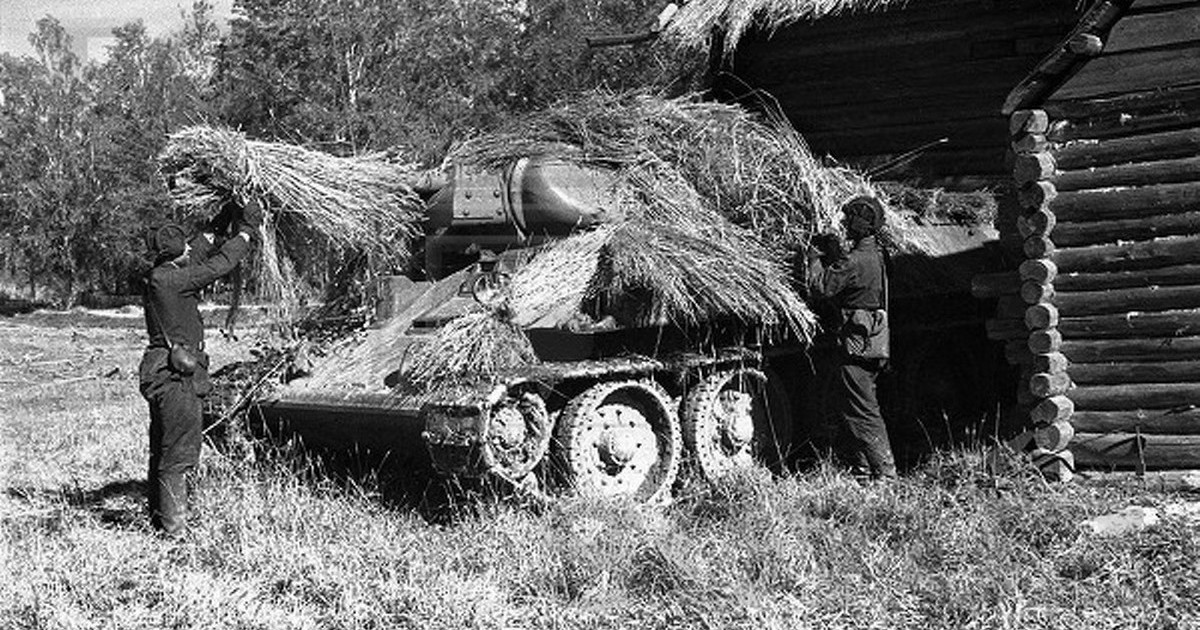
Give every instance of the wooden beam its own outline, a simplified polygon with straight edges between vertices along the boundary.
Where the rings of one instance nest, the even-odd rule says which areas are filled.
[[[1150,133],[1200,126],[1200,102],[1170,104],[1166,109],[1132,113],[1124,111],[1106,113],[1080,119],[1056,121],[1046,135],[1050,142],[1060,144],[1076,140],[1097,140],[1144,135]]]
[[[1016,183],[1023,186],[1035,182],[1053,179],[1057,170],[1057,166],[1054,156],[1049,152],[1036,153],[1019,155],[1015,158],[1013,169],[1013,178]]]
[[[1017,219],[1018,225],[1018,231],[1022,236],[1027,238],[1036,235],[1048,235],[1054,230],[1057,223],[1056,216],[1050,211],[1044,208],[1038,208],[1027,213]]]
[[[1060,321],[1060,314],[1057,308],[1051,303],[1041,303],[1032,305],[1025,311],[1024,322],[1028,329],[1033,330],[1056,328]]]
[[[1069,365],[1069,361],[1062,353],[1049,353],[1034,356],[1030,365],[1032,371],[1055,374],[1060,373],[1068,369]]]
[[[1191,110],[1194,102],[1200,99],[1200,85],[1175,87],[1165,86],[1111,96],[1061,100],[1045,103],[1044,108],[1052,119],[1075,121],[1082,121],[1098,117],[1110,116],[1117,120],[1122,117],[1173,110]]]
[[[1145,312],[1137,311],[1114,314],[1077,317],[1061,317],[1057,322],[1060,332],[1067,338],[1122,338],[1150,336],[1168,338],[1200,335],[1200,310],[1174,310],[1159,312]]]
[[[1048,203],[1057,197],[1057,189],[1054,183],[1050,181],[1037,181],[1025,184],[1018,189],[1017,195],[1017,199],[1019,206],[1025,209],[1030,210],[1046,208]]]
[[[1162,361],[1191,361],[1200,355],[1200,336],[1193,337],[1110,339],[1095,340],[1065,339],[1060,350],[1073,364],[1092,363],[1107,363],[1125,361],[1145,362]]]
[[[1184,158],[1125,164],[1092,168],[1084,170],[1067,170],[1059,172],[1055,175],[1054,185],[1057,191],[1065,192],[1126,186],[1143,186],[1200,181],[1200,157],[1191,156]]]
[[[1034,443],[1038,448],[1053,452],[1061,451],[1067,448],[1075,433],[1075,429],[1071,422],[1061,421],[1037,427],[1034,431]]]
[[[1055,163],[1059,171],[1075,170],[1133,162],[1156,161],[1179,158],[1194,157],[1200,150],[1200,129],[1189,128],[1114,139],[1072,142],[1060,146],[1053,151]]]
[[[1075,408],[1074,402],[1066,396],[1056,396],[1042,400],[1031,409],[1031,420],[1036,424],[1049,424],[1069,420]]]
[[[1058,273],[1057,267],[1054,262],[1048,259],[1030,259],[1022,262],[1018,269],[1019,276],[1024,281],[1034,282],[1040,284],[1044,284],[1054,282],[1057,277]]]
[[[1054,285],[1050,283],[1044,283],[1026,282],[1021,285],[1020,294],[1021,298],[1026,304],[1033,305],[1052,300],[1056,293]]]
[[[1074,36],[1068,40],[1067,47],[1070,51],[1076,55],[1084,57],[1093,57],[1098,55],[1105,49],[1105,44],[1103,40],[1096,35],[1088,33],[1082,33]]]
[[[1070,420],[1078,433],[1111,433],[1115,432],[1151,434],[1184,435],[1200,435],[1200,410],[1194,409],[1176,412],[1170,411],[1137,409],[1121,411],[1077,411]]]
[[[1037,330],[1028,332],[1028,346],[1030,350],[1034,355],[1045,354],[1050,354],[1059,352],[1063,342],[1063,338],[1060,332],[1055,329],[1048,329],[1046,330]]]
[[[1152,89],[1156,87],[1164,88],[1191,83],[1200,73],[1200,59],[1195,46],[1137,51],[1094,58],[1052,95],[1051,99],[1068,99],[1089,98]]]
[[[1064,372],[1058,373],[1036,373],[1029,378],[1028,387],[1031,394],[1038,398],[1047,398],[1059,395],[1066,394],[1071,387],[1072,383],[1070,376]]]
[[[1114,26],[1103,47],[1105,52],[1109,54],[1122,53],[1145,49],[1192,43],[1200,43],[1200,7],[1183,5],[1174,7],[1174,10],[1138,15],[1130,15],[1125,17]]]
[[[1059,248],[1048,256],[1056,263],[1060,273],[1083,272],[1096,273],[1104,271],[1120,271],[1144,269],[1200,263],[1200,236],[1157,238],[1151,241],[1069,248]]]
[[[1136,383],[1174,383],[1185,382],[1200,383],[1200,361],[1196,360],[1139,363],[1081,363],[1070,366],[1069,370],[1072,380],[1079,385],[1116,385]]]
[[[1053,91],[1071,76],[1087,58],[1079,55],[1072,50],[1068,39],[1068,43],[1054,49],[1038,63],[1034,70],[1012,90],[1006,98],[1002,110],[1006,114],[1010,114],[1018,109],[1029,107],[1042,101]],[[1106,31],[1127,9],[1128,1],[1101,0],[1091,7],[1078,23],[1072,33],[1072,38],[1082,34],[1092,34]]]
[[[1028,134],[1045,134],[1050,128],[1048,115],[1044,110],[1035,109],[1031,110],[1020,110],[1013,112],[1009,119],[1009,128],[1010,136],[1016,137]]]
[[[1095,315],[1125,314],[1134,311],[1158,311],[1179,310],[1200,308],[1200,286],[1189,285],[1185,286],[1155,287],[1155,286],[1083,292],[1056,291],[1052,300],[1063,318],[1072,318]],[[1098,322],[1104,320],[1092,320]],[[1152,322],[1158,320],[1146,320]]]
[[[1050,208],[1060,222],[1082,222],[1109,219],[1121,220],[1195,211],[1200,205],[1200,182],[1193,182],[1165,184],[1135,188],[1122,188],[1090,191],[1062,192],[1050,203]]]
[[[1145,241],[1157,238],[1200,234],[1200,211],[1175,213],[1149,217],[1081,222],[1056,222],[1053,227],[1053,241],[1057,247],[1074,247],[1126,241]]]
[[[1125,433],[1104,434],[1086,433],[1078,430],[1070,447],[1078,466],[1118,467],[1125,468],[1143,467],[1157,469],[1200,468],[1200,436],[1152,435]]]
[[[1146,409],[1171,409],[1195,407],[1200,406],[1200,383],[1140,383],[1128,385],[1115,385],[1079,386],[1071,390],[1069,396],[1074,403],[1076,409],[1099,411],[1108,411]]]
[[[1056,275],[1050,280],[1054,282],[1056,289],[1067,292],[1082,291],[1091,291],[1135,287],[1188,285],[1195,284],[1200,275],[1200,265],[1179,265],[1155,268],[1093,273],[1075,272]],[[1022,263],[1022,273],[1025,269],[1026,263]]]

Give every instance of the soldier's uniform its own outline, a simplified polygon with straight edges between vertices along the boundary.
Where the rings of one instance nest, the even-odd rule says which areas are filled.
[[[876,381],[888,358],[890,333],[887,318],[887,277],[883,254],[875,236],[882,224],[882,207],[872,199],[868,202],[860,198],[849,202],[845,209],[847,234],[854,242],[852,249],[842,257],[816,264],[810,285],[810,291],[829,301],[837,310],[838,362],[838,411],[841,418],[839,441],[852,464],[868,468],[873,478],[896,476],[895,463],[876,393]]]
[[[173,225],[161,228],[153,233],[150,244],[157,257],[155,267],[147,274],[144,304],[149,342],[139,368],[140,391],[150,405],[148,501],[152,525],[169,534],[177,534],[185,529],[190,493],[188,474],[198,465],[202,435],[202,398],[212,390],[207,369],[210,361],[204,352],[203,325],[199,311],[199,292],[234,269],[250,248],[250,232],[243,232],[229,239],[218,250],[205,235],[197,236],[189,245],[191,250],[186,259],[179,259],[185,251],[183,229]],[[181,366],[171,359],[173,346],[180,346],[196,364]]]

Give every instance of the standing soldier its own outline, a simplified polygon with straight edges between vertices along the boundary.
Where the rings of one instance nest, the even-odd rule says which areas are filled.
[[[203,325],[198,307],[200,291],[233,270],[249,251],[253,235],[262,223],[262,210],[253,201],[242,211],[237,233],[218,248],[214,246],[214,234],[206,230],[188,243],[181,227],[170,223],[148,233],[148,247],[156,259],[147,276],[144,304],[149,342],[139,368],[140,390],[150,407],[148,493],[149,510],[152,526],[173,537],[185,531],[190,492],[189,474],[199,463],[202,433],[202,400],[212,389],[207,370],[210,361],[204,352]]]
[[[840,416],[839,441],[857,473],[869,473],[872,478],[893,478],[897,475],[894,459],[877,397],[876,381],[889,356],[889,331],[887,313],[887,274],[882,250],[877,237],[884,222],[884,208],[878,200],[866,196],[853,198],[843,206],[843,227],[851,250],[844,252],[827,238],[824,245],[812,254],[810,284],[812,293],[827,300],[835,311],[838,347],[837,378],[834,382],[839,386],[838,410]]]

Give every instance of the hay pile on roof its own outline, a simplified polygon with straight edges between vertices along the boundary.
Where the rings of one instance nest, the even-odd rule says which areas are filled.
[[[706,50],[711,43],[713,33],[719,30],[724,36],[724,55],[732,54],[743,35],[754,27],[769,32],[795,22],[819,19],[826,16],[845,13],[874,11],[890,5],[905,4],[908,0],[688,0],[664,28],[664,35],[679,46],[685,48]]]
[[[260,203],[266,215],[260,258],[266,297],[288,314],[294,314],[298,281],[285,245],[303,247],[315,236],[340,249],[368,252],[382,266],[400,265],[408,254],[407,240],[416,234],[423,219],[421,201],[408,184],[415,167],[385,160],[381,155],[338,157],[288,144],[248,140],[240,131],[195,125],[172,134],[159,158],[160,170],[171,186],[172,201],[190,218],[211,218],[229,201],[244,205],[252,199]]]

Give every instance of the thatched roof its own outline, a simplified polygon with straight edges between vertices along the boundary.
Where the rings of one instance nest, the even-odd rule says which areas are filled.
[[[892,5],[906,4],[908,0],[689,0],[684,4],[663,29],[663,36],[680,47],[704,50],[710,46],[713,33],[718,30],[724,34],[723,46],[726,56],[734,51],[743,35],[753,28],[771,31],[796,22],[816,20],[827,16],[848,13],[873,11]]]

